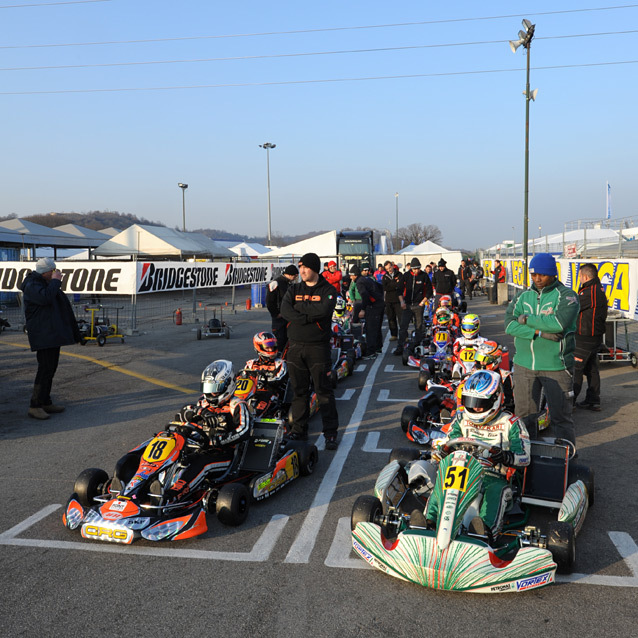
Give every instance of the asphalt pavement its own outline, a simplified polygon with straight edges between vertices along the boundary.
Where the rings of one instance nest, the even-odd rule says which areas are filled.
[[[245,525],[228,529],[209,516],[209,531],[201,537],[168,544],[144,542],[123,546],[88,541],[62,527],[61,514],[77,475],[87,467],[101,467],[111,472],[118,457],[162,428],[182,405],[198,397],[200,372],[216,358],[230,358],[238,369],[252,354],[251,335],[270,326],[267,311],[256,309],[225,317],[233,328],[231,339],[196,339],[196,324],[154,326],[152,331],[105,344],[65,347],[54,383],[54,401],[68,406],[65,412],[40,423],[25,416],[37,363],[24,335],[13,331],[0,334],[0,478],[3,506],[0,510],[1,636],[198,636],[202,635],[320,637],[445,635],[490,635],[633,636],[638,618],[635,601],[638,584],[635,477],[638,446],[634,397],[638,389],[638,372],[628,363],[602,364],[602,413],[579,410],[575,413],[580,461],[596,470],[596,500],[577,539],[576,573],[547,588],[522,594],[476,595],[430,591],[395,579],[370,568],[350,550],[349,515],[356,496],[370,493],[391,448],[410,444],[399,427],[400,410],[420,397],[415,370],[403,367],[399,357],[391,355],[387,335],[383,357],[357,362],[354,376],[341,381],[336,391],[342,441],[336,453],[322,450],[315,473],[292,483],[271,499],[252,506]],[[490,305],[484,297],[469,301],[469,311],[480,314],[483,334],[512,346],[502,327],[505,306]],[[311,434],[321,443],[319,416],[311,421]]]

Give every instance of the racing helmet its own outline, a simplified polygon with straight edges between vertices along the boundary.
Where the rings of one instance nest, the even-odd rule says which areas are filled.
[[[478,368],[497,371],[501,365],[503,352],[501,347],[496,341],[486,341],[476,349],[475,357],[475,361]]]
[[[417,460],[411,463],[408,474],[408,485],[417,496],[426,497],[431,493],[435,486],[437,470],[431,462],[423,460]]]
[[[463,317],[461,324],[461,332],[464,337],[470,339],[475,337],[478,335],[480,328],[480,320],[478,315],[474,314],[468,314]]]
[[[489,370],[480,370],[470,375],[464,383],[461,395],[461,402],[464,408],[464,413],[468,420],[480,427],[490,422],[499,412],[502,406],[504,398],[500,374]]]
[[[201,378],[201,391],[212,405],[219,405],[226,401],[234,392],[236,384],[233,364],[227,360],[217,360],[209,365],[203,372]]]
[[[439,301],[439,306],[445,308],[449,308],[451,309],[453,305],[452,303],[452,299],[450,295],[442,295]]]
[[[340,296],[338,296],[336,300],[336,302],[334,312],[339,317],[343,316],[346,310],[346,303],[344,299]]]
[[[260,358],[268,359],[272,360],[276,358],[278,354],[278,350],[276,338],[271,332],[259,332],[253,338],[253,344],[255,352],[259,355]]]
[[[437,323],[441,326],[449,326],[452,320],[452,315],[450,311],[445,308],[440,308],[436,310],[436,315]]]

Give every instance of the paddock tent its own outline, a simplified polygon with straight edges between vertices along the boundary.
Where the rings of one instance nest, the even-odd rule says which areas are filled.
[[[336,231],[329,231],[314,237],[304,240],[279,248],[275,249],[263,254],[262,257],[271,258],[299,258],[309,252],[313,252],[317,254],[322,261],[336,257],[337,251]]]
[[[84,248],[100,246],[104,238],[95,238],[83,237],[38,224],[22,219],[13,219],[0,222],[0,230],[6,229],[19,233],[22,238],[21,242],[26,246],[47,246],[57,248]]]
[[[91,229],[74,224],[66,224],[55,227],[54,229],[63,232],[82,238],[95,239],[103,242],[109,239],[111,235],[103,232]]]
[[[235,257],[234,253],[220,246],[204,235],[197,233],[185,233],[165,227],[141,225],[134,224],[100,245],[93,251],[94,255],[102,257],[125,256],[135,256],[147,259],[152,257],[185,259],[192,258],[226,258]]]
[[[270,249],[258,243],[251,243],[243,242],[228,247],[232,252],[241,257],[257,258],[269,252]]]
[[[396,254],[425,255],[450,252],[445,247],[440,246],[429,240],[417,245],[412,244],[396,252]]]

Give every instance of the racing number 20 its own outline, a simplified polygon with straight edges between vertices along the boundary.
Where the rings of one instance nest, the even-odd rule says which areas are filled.
[[[469,472],[468,467],[454,465],[450,465],[446,471],[444,482],[444,489],[453,489],[461,491],[466,491]]]

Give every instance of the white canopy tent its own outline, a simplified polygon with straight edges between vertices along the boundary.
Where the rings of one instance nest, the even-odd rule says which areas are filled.
[[[258,243],[252,243],[242,242],[229,247],[230,250],[240,257],[260,257],[269,252],[270,249]]]
[[[271,259],[275,257],[292,259],[299,258],[309,252],[316,253],[322,262],[337,257],[337,248],[336,231],[329,231],[314,237],[307,239],[282,247],[274,249],[260,256]]]

